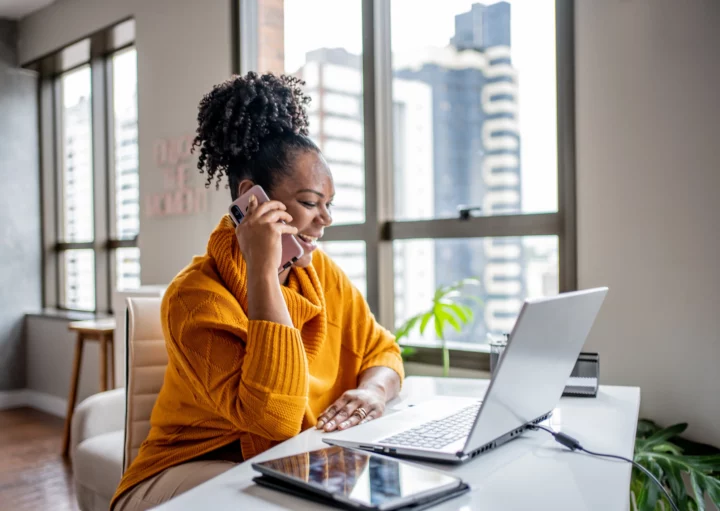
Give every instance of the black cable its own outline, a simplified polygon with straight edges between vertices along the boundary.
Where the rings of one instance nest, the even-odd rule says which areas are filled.
[[[654,482],[663,492],[674,511],[679,511],[679,509],[662,483],[656,477],[652,472],[633,460],[622,456],[610,454],[597,453],[586,449],[581,445],[579,441],[570,436],[560,432],[556,432],[549,428],[539,425],[530,425],[529,429],[538,429],[543,430],[551,434],[557,442],[573,451],[579,450],[593,456],[615,459],[630,463],[635,467],[640,470]]]

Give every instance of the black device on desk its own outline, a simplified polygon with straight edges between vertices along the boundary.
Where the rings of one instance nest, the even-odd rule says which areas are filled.
[[[264,475],[252,479],[258,484],[300,497],[340,508],[351,509],[389,511],[394,510],[421,510],[467,492],[470,488],[459,479],[445,473],[376,454],[336,446],[253,464],[252,468]]]
[[[574,367],[569,380],[563,392],[563,396],[576,397],[596,397],[599,385],[599,353],[581,352]]]

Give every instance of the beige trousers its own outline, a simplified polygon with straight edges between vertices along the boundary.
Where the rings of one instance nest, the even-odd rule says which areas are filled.
[[[219,460],[211,460],[207,461],[190,461],[167,469],[137,485],[123,494],[113,506],[112,511],[143,511],[159,505],[178,495],[183,493],[206,481],[223,473],[237,464],[232,462]]]

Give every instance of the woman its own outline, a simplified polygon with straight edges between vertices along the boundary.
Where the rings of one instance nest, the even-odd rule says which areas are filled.
[[[205,255],[197,257],[171,282],[162,301],[162,320],[169,358],[164,383],[153,409],[150,433],[123,477],[112,503],[115,511],[148,509],[215,476],[312,426],[328,431],[347,428],[382,416],[386,402],[397,395],[403,375],[402,361],[392,335],[377,324],[362,296],[335,263],[315,245],[331,222],[331,207],[334,191],[332,175],[319,149],[308,137],[305,105],[308,101],[297,78],[250,73],[216,86],[200,103],[195,146],[199,147],[199,170],[208,174],[207,185],[226,174],[233,201],[258,183],[272,200],[261,205],[252,200],[247,215],[236,229],[227,215],[210,236]],[[293,266],[278,275],[281,259],[281,234],[294,234],[306,253]]]

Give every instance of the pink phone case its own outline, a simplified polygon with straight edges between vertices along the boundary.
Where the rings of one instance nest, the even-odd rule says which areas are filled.
[[[249,190],[230,205],[229,210],[230,217],[236,225],[241,222],[249,206],[249,199],[254,194],[259,205],[270,200],[260,185],[255,185]],[[298,259],[303,256],[304,250],[292,234],[282,234],[282,250],[281,265],[278,270],[279,273],[290,267]]]

